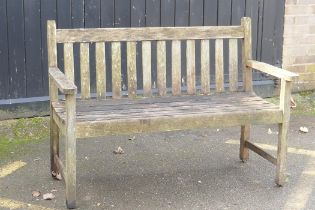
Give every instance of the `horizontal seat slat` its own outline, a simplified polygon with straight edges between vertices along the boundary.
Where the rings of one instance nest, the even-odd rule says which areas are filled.
[[[243,123],[276,123],[282,121],[282,113],[279,107],[249,93],[239,92],[232,93],[223,93],[206,96],[187,96],[152,98],[148,98],[132,100],[128,99],[122,99],[118,101],[112,100],[97,100],[83,101],[79,100],[77,103],[77,137],[94,136],[110,134],[125,133],[120,131],[121,125],[130,126],[130,133],[160,130],[172,130],[185,129],[189,127],[186,121],[193,123],[193,127],[207,127],[218,126],[218,122],[230,125],[240,125]],[[59,121],[63,123],[65,122],[64,102],[53,103],[55,114],[59,117]],[[164,127],[164,125],[158,125],[157,122],[166,123],[170,127]],[[105,130],[99,131],[99,126],[103,126]],[[127,128],[122,129],[127,133]],[[157,126],[157,128],[151,128],[151,126]],[[171,121],[176,124],[170,124]]]
[[[56,34],[56,39],[57,43],[74,42],[94,42],[137,41],[169,40],[178,40],[201,39],[233,38],[244,38],[244,31],[243,27],[239,26],[200,26],[198,27],[156,27],[134,28],[98,28],[70,29],[57,29]]]

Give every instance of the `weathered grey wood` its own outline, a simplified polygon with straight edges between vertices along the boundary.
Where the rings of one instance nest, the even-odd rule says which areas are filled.
[[[255,96],[247,96],[241,93],[235,93],[231,94],[222,94],[207,96],[194,96],[190,97],[186,96],[157,98],[148,98],[133,100],[122,99],[118,101],[113,100],[101,101],[94,100],[90,101],[79,101],[78,106],[77,121],[78,125],[77,130],[77,137],[83,137],[88,135],[115,134],[119,133],[159,131],[159,129],[171,130],[186,129],[191,125],[191,128],[221,126],[236,125],[240,125],[251,122],[260,123],[277,123],[282,122],[282,113],[275,104],[273,105]],[[60,102],[54,105],[55,110],[64,122],[66,121],[64,107]],[[167,126],[159,125],[158,123],[167,124]],[[103,130],[97,131],[102,128]]]
[[[54,100],[58,98],[58,92],[57,92],[55,87],[51,86],[54,85],[56,85],[62,93],[67,94],[75,94],[77,89],[73,82],[72,82],[66,78],[66,77],[59,69],[55,67],[51,67],[50,69],[49,67],[49,74],[51,90],[50,93],[53,95],[50,95],[52,100]]]
[[[57,52],[56,35],[56,24],[54,20],[50,20],[48,21],[47,22],[47,41],[48,59],[48,66],[51,67],[57,67]]]
[[[61,114],[56,111],[55,105],[51,105],[53,106],[52,113],[53,114],[49,117],[52,117],[54,121],[57,125],[59,129],[59,135],[65,135],[66,131],[65,133],[65,121],[64,114],[61,115]],[[53,104],[57,104],[60,102],[53,102]],[[63,108],[64,110],[64,105]]]
[[[65,143],[66,143],[65,149],[66,169],[66,178],[65,176],[66,184],[66,199],[67,207],[71,209],[76,207],[76,136],[75,138],[76,132],[76,99],[75,95],[71,95],[67,94],[65,95],[66,105],[65,104],[66,112],[66,133],[65,135],[66,139]]]
[[[250,138],[250,126],[249,124],[247,125],[242,125],[241,128],[240,146],[240,159],[244,162],[248,160],[249,158],[249,150],[246,146],[246,142],[248,142]]]
[[[112,90],[113,98],[116,99],[120,98],[121,96],[121,47],[120,42],[113,42],[112,45]]]
[[[210,53],[209,44],[209,40],[201,40],[201,92],[204,94],[209,94],[210,92]]]
[[[81,85],[81,98],[84,99],[89,99],[90,97],[90,71],[89,58],[90,60],[89,53],[89,43],[81,43],[80,46],[80,67]]]
[[[263,72],[268,74],[279,78],[288,81],[293,81],[294,79],[294,78],[298,77],[298,74],[273,66],[269,64],[257,61],[252,60],[248,60],[247,62],[247,66]]]
[[[103,42],[99,42],[95,44],[96,58],[96,85],[97,97],[98,99],[102,99],[106,98],[106,69],[105,50],[105,43]]]
[[[216,86],[216,91],[219,92],[223,92],[224,90],[224,69],[223,52],[223,39],[216,39],[215,42],[215,64],[216,70],[215,68]]]
[[[254,144],[247,141],[245,142],[245,146],[249,149],[262,157],[270,162],[275,165],[277,164],[277,159],[260,148]]]
[[[276,179],[276,184],[280,186],[284,185],[286,181],[286,176],[285,172],[286,172],[287,141],[287,137],[289,128],[290,114],[290,100],[291,96],[292,82],[290,81],[286,81],[285,79],[281,79],[280,101],[280,105],[279,106],[283,113],[283,122],[279,124],[278,148],[277,153]]]
[[[230,91],[237,91],[238,89],[238,54],[237,39],[230,39],[229,42],[229,85]]]
[[[55,174],[59,173],[57,166],[57,164],[54,159],[54,155],[59,155],[59,130],[53,118],[53,110],[52,103],[58,101],[58,88],[53,78],[49,77],[49,85],[50,107],[50,154],[51,168],[50,172],[53,178],[55,178]],[[47,39],[48,61],[48,66],[51,67],[57,67],[57,55],[56,34],[56,26],[55,21],[48,21],[47,24]]]
[[[151,74],[151,42],[149,41],[143,41],[142,44],[142,58],[143,76],[143,87],[144,95],[145,97],[149,97],[152,95],[152,91]]]
[[[251,19],[247,17],[243,17],[241,20],[241,26],[243,27],[244,33],[244,38],[242,42],[242,57],[243,85],[243,89],[248,92],[252,92],[252,69],[246,66],[247,60],[251,60],[252,56],[252,42],[251,23]],[[245,161],[249,159],[249,153],[248,149],[245,145],[245,141],[249,141],[250,137],[250,124],[244,124],[241,128],[240,150],[240,156],[241,160]]]
[[[274,123],[279,121],[279,116],[278,112],[274,111],[266,112],[255,112],[255,115],[251,115],[254,113],[244,111],[243,113],[230,113],[226,115],[214,114],[205,114],[199,113],[192,116],[181,117],[177,118],[173,117],[157,118],[153,117],[153,116],[147,119],[132,119],[130,118],[123,121],[122,120],[118,120],[110,122],[106,121],[95,121],[79,122],[77,125],[77,138],[92,137],[117,134],[129,134],[133,133],[156,132],[191,129],[219,127],[234,126],[245,123],[266,124]],[[250,115],[253,119],[248,119]]]
[[[172,41],[172,94],[175,95],[180,95],[181,93],[181,42],[177,40],[173,40],[175,41]]]
[[[247,17],[243,17],[241,20],[241,26],[243,27],[244,33],[244,37],[242,45],[243,55],[243,87],[245,91],[252,91],[252,69],[246,65],[246,64],[248,60],[252,60],[252,42],[251,23],[251,19]]]
[[[201,27],[156,27],[134,28],[102,28],[80,29],[57,29],[57,43],[72,42],[100,42],[131,41],[141,41],[148,40],[146,41],[161,40],[177,40],[200,39],[205,39],[228,38],[244,38],[244,31],[243,27],[239,26],[205,26]]]
[[[56,43],[53,39],[57,36],[57,41],[64,44],[64,56],[66,77],[57,67],[57,59],[54,53],[50,56],[50,70],[49,74],[50,82],[51,112],[51,170],[56,173],[62,173],[66,183],[67,208],[74,208],[76,204],[76,138],[94,137],[106,135],[169,131],[190,129],[235,126],[241,126],[240,155],[241,160],[246,161],[249,156],[249,149],[255,152],[277,166],[276,183],[281,186],[285,181],[286,149],[286,143],[290,112],[289,102],[291,90],[291,82],[297,75],[262,63],[251,60],[251,38],[250,19],[243,18],[241,26],[231,27],[196,27],[174,28],[133,28],[97,29],[58,29],[56,34],[55,26],[51,25],[49,29],[52,40],[48,41],[50,52],[54,52],[56,47]],[[106,94],[106,82],[105,41],[111,41],[112,87],[112,95],[114,100],[76,100],[75,96],[76,90],[73,80],[73,41],[83,42],[80,46],[80,58],[82,99],[90,99],[89,42],[97,42],[95,50],[96,62],[97,98],[104,98]],[[256,67],[262,71],[282,78],[282,83],[280,101],[280,107],[266,101],[252,93],[252,68]],[[279,138],[277,159],[250,142],[250,124],[272,124],[279,123]],[[166,40],[172,40],[172,96],[167,96],[166,81]],[[137,98],[137,40],[142,42],[143,93],[145,97]],[[210,61],[209,38],[215,38],[215,55],[216,93],[210,96]],[[224,73],[223,38],[229,38],[229,72],[230,92],[224,94]],[[195,39],[201,39],[201,56],[201,91],[204,95],[196,95],[196,66]],[[243,54],[244,92],[238,92],[238,53],[237,38],[243,38]],[[181,95],[182,80],[181,75],[181,40],[186,40],[187,94]],[[125,65],[124,50],[120,44],[127,40],[127,58],[128,98],[121,98],[122,84],[122,65]],[[66,136],[66,171],[62,170],[63,166],[59,156],[59,131]],[[157,75],[151,72],[151,40],[157,40]],[[152,82],[151,76],[157,76],[157,85],[160,97],[152,97]],[[58,101],[58,88],[65,93],[65,101]],[[152,54],[155,56],[155,47]]]
[[[73,44],[71,43],[64,43],[64,71],[66,76],[70,81],[74,82],[74,66],[73,49]]]
[[[157,85],[160,97],[166,95],[167,90],[166,89],[166,45],[165,41],[158,41],[157,44]]]
[[[57,166],[57,165],[54,159],[54,155],[59,155],[59,129],[53,118],[53,110],[52,103],[58,101],[58,90],[56,85],[52,78],[49,78],[49,84],[50,104],[50,151],[51,169],[51,173],[53,178],[55,178],[55,176],[58,172],[59,173]]]
[[[135,98],[137,95],[137,77],[136,58],[136,42],[127,42],[127,66],[128,84],[128,97],[131,98]]]
[[[63,163],[61,159],[60,159],[58,155],[54,155],[54,160],[56,163],[58,171],[61,175],[63,180],[66,182],[65,178],[66,176],[65,168]]]
[[[196,87],[195,80],[196,82],[195,75],[195,68],[196,70],[195,61],[195,41],[193,40],[187,40],[186,54],[187,66],[187,93],[191,95],[196,93]]]

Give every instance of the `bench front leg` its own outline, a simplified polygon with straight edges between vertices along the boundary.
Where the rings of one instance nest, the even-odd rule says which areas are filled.
[[[67,94],[65,95],[66,101],[66,130],[65,134],[66,140],[65,152],[66,164],[66,175],[65,179],[66,185],[66,204],[69,209],[77,208],[76,207],[76,137],[75,133],[76,129],[75,130],[76,124],[76,101],[75,94]]]
[[[281,82],[280,103],[280,109],[282,110],[283,114],[283,122],[279,124],[278,148],[277,153],[276,179],[276,184],[279,186],[283,186],[286,181],[286,175],[287,143],[287,139],[289,127],[290,115],[290,101],[291,95],[292,83],[293,82],[282,79]]]

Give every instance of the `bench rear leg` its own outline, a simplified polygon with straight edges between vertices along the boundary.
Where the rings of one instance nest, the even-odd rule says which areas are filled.
[[[249,141],[250,137],[250,125],[243,125],[242,127],[241,125],[241,129],[240,146],[240,159],[244,162],[248,160],[249,158],[249,149],[246,147],[245,142],[248,141]]]
[[[55,155],[59,156],[59,129],[52,116],[50,118],[50,153],[51,167],[51,171],[50,171],[53,178],[56,178],[56,175],[60,172],[56,162],[55,161],[54,157]]]
[[[278,148],[277,153],[277,157],[276,176],[276,184],[279,186],[283,186],[286,181],[286,166],[287,146],[287,135],[289,126],[289,122],[285,122],[279,125]]]

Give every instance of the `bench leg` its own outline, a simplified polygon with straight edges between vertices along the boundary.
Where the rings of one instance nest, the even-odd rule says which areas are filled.
[[[76,148],[75,125],[75,96],[73,95],[66,95],[66,113],[67,117],[66,126],[66,144],[65,148],[66,170],[66,175],[65,179],[66,183],[66,202],[67,208],[72,209],[76,208]]]
[[[241,129],[240,146],[240,159],[244,162],[248,160],[249,158],[249,149],[245,146],[245,142],[248,141],[249,141],[250,137],[250,125],[243,125],[242,127],[241,125]]]
[[[54,157],[55,155],[59,156],[59,129],[52,116],[50,118],[50,151],[51,169],[51,173],[53,178],[56,178],[56,176],[59,172],[60,173],[56,162],[55,161]]]
[[[289,126],[289,122],[284,122],[286,123],[279,124],[279,129],[278,144],[277,157],[276,176],[276,184],[279,186],[283,186],[286,181],[286,166],[287,146],[287,134]]]

